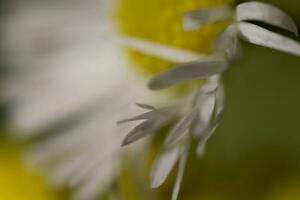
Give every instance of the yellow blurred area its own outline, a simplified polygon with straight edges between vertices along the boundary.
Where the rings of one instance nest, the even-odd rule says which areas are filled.
[[[300,183],[280,183],[270,191],[270,195],[265,199],[267,200],[299,200],[300,198]]]
[[[214,40],[217,36],[224,28],[227,23],[223,22],[206,25],[199,29],[187,32],[183,28],[183,22],[182,18],[187,11],[219,5],[224,5],[231,3],[231,0],[185,0],[186,1],[178,0],[120,0],[117,10],[117,16],[118,22],[121,32],[126,35],[143,38],[157,43],[164,44],[208,54],[212,53]],[[161,71],[167,69],[171,66],[169,62],[150,57],[137,52],[130,51],[129,56],[139,70],[147,74],[152,75]]]
[[[160,44],[168,45],[179,48],[186,49],[208,55],[212,53],[214,49],[214,43],[216,38],[224,29],[228,23],[226,20],[219,22],[202,26],[202,27],[188,32],[183,29],[183,17],[185,13],[192,10],[222,5],[229,5],[233,0],[184,0],[186,1],[178,0],[119,0],[116,8],[117,22],[120,29],[120,32],[131,37],[136,37],[145,39]],[[135,69],[147,79],[153,75],[157,74],[174,66],[174,63],[164,60],[152,57],[136,51],[125,49]],[[194,89],[197,86],[203,82],[200,80],[196,80],[188,83],[180,84],[166,91],[170,91],[170,94],[177,96],[181,96],[188,90]]]
[[[13,142],[7,139],[0,139],[0,199],[3,200],[54,200],[61,199],[61,195],[57,192],[52,191],[48,186],[41,178],[37,172],[27,169],[22,162],[22,145]]]

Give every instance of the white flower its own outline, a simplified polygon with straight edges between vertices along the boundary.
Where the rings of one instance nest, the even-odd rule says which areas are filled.
[[[188,98],[184,98],[180,104],[169,108],[156,109],[128,120],[131,121],[146,119],[131,131],[125,139],[123,143],[125,145],[129,144],[149,134],[153,133],[167,123],[179,118],[170,130],[166,138],[161,151],[153,165],[151,176],[151,184],[153,188],[157,188],[163,184],[178,160],[179,162],[178,173],[176,182],[173,191],[172,200],[178,199],[177,198],[189,150],[190,142],[193,138],[200,141],[197,150],[199,157],[204,155],[206,143],[217,127],[221,119],[224,108],[224,93],[221,78],[223,72],[228,69],[231,61],[237,58],[241,48],[239,39],[255,44],[275,49],[295,55],[300,57],[300,44],[289,38],[270,31],[253,23],[258,21],[281,28],[297,35],[297,27],[294,21],[280,9],[269,4],[258,2],[249,2],[238,5],[235,12],[232,12],[229,7],[224,6],[205,9],[195,10],[187,13],[184,17],[184,28],[188,31],[203,25],[227,19],[231,19],[232,22],[220,36],[216,42],[215,50],[215,54],[206,58],[204,57],[200,60],[189,60],[188,62],[179,64],[170,69],[155,76],[151,79],[148,85],[151,90],[162,90],[183,82],[198,79],[206,79],[206,83],[201,87],[193,99]],[[182,111],[183,106],[188,108]]]
[[[126,114],[130,113],[133,102],[144,96],[147,92],[132,75],[126,67],[126,63],[116,45],[104,36],[111,35],[112,28],[105,13],[110,5],[109,1],[88,0],[82,1],[67,0],[61,1],[15,1],[11,2],[10,14],[3,19],[3,28],[2,46],[8,61],[7,73],[1,81],[1,102],[10,104],[11,110],[11,127],[16,137],[28,139],[33,137],[38,139],[28,150],[27,157],[30,165],[38,166],[55,186],[65,186],[74,188],[73,199],[93,199],[107,189],[115,178],[117,171],[121,138],[120,131],[116,125],[116,121]]]
[[[184,27],[188,31],[208,23],[229,19],[233,22],[220,36],[216,43],[215,54],[207,56],[191,51],[123,35],[117,35],[112,23],[106,15],[112,1],[92,0],[81,1],[67,0],[56,2],[46,0],[37,2],[33,0],[25,3],[15,2],[15,14],[5,20],[4,47],[13,60],[9,75],[2,81],[2,102],[13,102],[12,111],[12,125],[22,137],[27,136],[33,137],[59,125],[58,129],[53,130],[32,146],[29,155],[31,162],[43,168],[55,184],[69,186],[75,188],[74,199],[94,199],[107,188],[112,182],[117,170],[122,134],[116,123],[124,115],[131,115],[129,107],[133,102],[152,101],[140,80],[124,66],[126,62],[119,53],[118,45],[155,57],[177,63],[174,67],[153,77],[148,85],[151,90],[162,90],[180,83],[196,79],[206,79],[205,84],[196,91],[191,90],[188,95],[166,103],[160,95],[155,95],[158,107],[145,104],[137,104],[138,108],[147,109],[145,113],[126,120],[119,121],[120,124],[137,121],[138,125],[127,135],[122,144],[127,145],[153,133],[158,129],[176,120],[166,138],[161,151],[153,166],[151,177],[152,188],[160,187],[179,160],[178,174],[173,193],[172,199],[177,199],[184,172],[192,138],[199,141],[197,152],[200,157],[204,154],[206,143],[220,122],[224,108],[224,93],[221,77],[223,72],[228,69],[231,60],[237,57],[240,47],[239,38],[255,44],[266,46],[296,55],[300,54],[300,45],[288,38],[269,31],[250,22],[260,21],[279,27],[297,34],[297,28],[294,22],[282,11],[272,5],[256,2],[245,3],[238,6],[235,13],[230,7],[218,7],[191,11],[184,16]]]

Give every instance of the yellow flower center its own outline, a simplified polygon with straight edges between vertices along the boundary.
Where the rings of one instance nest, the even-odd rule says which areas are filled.
[[[117,8],[118,24],[122,33],[129,36],[133,36],[149,40],[155,42],[169,45],[195,51],[204,54],[211,54],[213,50],[213,44],[218,34],[224,29],[226,22],[210,24],[189,32],[184,31],[182,24],[183,23],[182,18],[187,11],[221,5],[228,4],[233,0],[120,0]],[[171,67],[174,63],[151,57],[135,51],[129,51],[129,55],[131,59],[140,71],[147,75],[152,75],[158,73]]]

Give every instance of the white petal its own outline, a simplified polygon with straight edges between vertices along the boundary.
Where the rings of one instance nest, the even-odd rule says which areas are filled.
[[[293,33],[297,35],[298,33],[297,26],[293,19],[283,11],[280,9],[270,4],[259,2],[246,2],[248,3],[243,3],[237,6],[237,19],[238,21],[242,21],[251,20],[264,22],[274,26],[276,26],[292,32]]]
[[[183,82],[198,79],[202,79],[207,78],[214,75],[222,73],[226,68],[227,64],[225,61],[208,61],[206,62],[193,62],[182,64],[179,65],[157,75],[153,77],[150,81],[148,85],[150,89],[154,90],[158,90],[167,88]]]
[[[162,127],[168,120],[166,119],[158,119],[156,120],[147,120],[143,122],[137,126],[126,136],[121,145],[121,146],[125,146],[130,144],[140,139],[149,135],[150,134],[154,134],[156,130]]]
[[[51,159],[66,154],[81,148],[86,148],[95,143],[99,139],[104,142],[114,140],[116,145],[120,142],[119,140],[115,141],[117,136],[113,134],[117,131],[117,126],[116,128],[115,122],[121,115],[122,112],[126,112],[127,105],[131,102],[131,98],[126,97],[124,98],[120,98],[114,102],[111,101],[109,106],[101,106],[94,115],[88,116],[83,120],[79,123],[73,126],[69,129],[65,130],[61,133],[58,133],[51,137],[45,139],[40,142],[36,142],[31,149],[30,154],[31,159],[39,163],[49,159]],[[99,146],[102,147],[103,145]]]
[[[90,162],[84,164],[77,172],[77,173],[70,177],[69,185],[72,187],[74,187],[78,186],[88,179],[90,179],[89,178],[93,172],[106,165],[113,161],[118,159],[118,151],[114,152],[110,153],[112,154],[107,154],[107,157],[102,158],[96,157],[92,160],[90,160]]]
[[[168,108],[156,109],[150,111],[137,116],[133,117],[132,118],[119,121],[118,120],[118,124],[120,124],[134,121],[145,120],[151,120],[162,119],[166,117],[171,117],[173,112],[175,112],[171,110],[176,108],[173,107]]]
[[[151,106],[152,105],[138,103],[136,105],[141,108],[148,110],[155,110],[155,107]]]
[[[184,134],[188,131],[191,124],[196,117],[198,113],[198,109],[197,108],[193,110],[179,121],[171,130],[167,137],[165,141],[165,146],[168,146],[175,142]]]
[[[219,83],[219,84],[218,88],[216,92],[216,106],[215,110],[216,114],[217,115],[223,112],[224,110],[225,99],[224,86],[221,80]]]
[[[97,169],[91,174],[90,175],[88,180],[77,188],[75,191],[74,196],[73,194],[72,199],[77,200],[86,200],[97,199],[98,194],[103,194],[110,186],[113,182],[115,174],[116,169],[117,171],[116,164],[115,166],[109,165]]]
[[[158,158],[155,161],[152,168],[150,177],[151,183],[151,187],[153,188],[157,188],[162,185],[165,181],[178,160],[180,155],[182,152],[182,148],[181,146],[177,146],[175,147],[170,149],[162,150],[164,151],[160,153]]]
[[[206,146],[207,142],[213,134],[214,132],[217,128],[218,127],[223,115],[223,111],[219,113],[218,113],[213,120],[209,126],[202,135],[201,141],[199,143],[197,149],[197,154],[200,158],[201,157],[205,154]]]
[[[115,42],[116,42],[128,48],[148,55],[168,61],[175,63],[180,63],[193,61],[198,60],[203,60],[207,59],[207,56],[200,54],[196,52],[193,52],[189,50],[183,49],[176,47],[157,43],[147,40],[140,38],[121,36],[114,38]]]
[[[221,33],[216,42],[216,47],[217,53],[221,54],[219,55],[224,55],[225,52],[225,57],[232,59],[236,58],[239,54],[241,48],[238,36],[238,32],[237,29],[236,24],[233,24],[228,27],[227,27],[223,33]]]
[[[113,30],[106,30],[111,26],[104,15],[107,11],[107,6],[102,3],[109,4],[110,1],[88,0],[84,2],[69,0],[58,2],[29,0],[24,3],[16,0],[12,0],[12,11],[3,20],[3,39],[1,45],[5,54],[14,59],[8,59],[12,76],[4,76],[4,83],[1,82],[1,94],[0,101],[11,101],[15,103],[12,107],[12,126],[20,136],[34,132],[39,132],[91,106],[100,103],[100,99],[121,86],[125,86],[123,92],[127,90],[125,85],[129,82],[124,67],[125,63],[121,60],[122,55],[117,46],[111,43],[102,37],[103,33],[110,34]]]
[[[105,141],[98,142],[94,144],[89,148],[83,149],[77,153],[75,151],[73,155],[70,155],[66,158],[59,162],[59,161],[56,162],[54,167],[50,172],[49,170],[49,175],[51,175],[50,180],[56,185],[71,185],[71,181],[72,177],[76,176],[85,166],[97,161],[97,163],[102,161],[104,165],[109,165],[113,159],[106,159],[108,158],[112,158],[114,153],[118,150],[118,144],[108,144],[113,142],[105,139]],[[101,154],[98,153],[101,152]]]
[[[177,200],[180,188],[183,180],[184,172],[185,170],[188,157],[189,150],[190,146],[189,144],[186,144],[184,151],[180,159],[177,175],[176,181],[173,189],[172,196],[172,200]]]
[[[118,161],[115,156],[101,166],[99,160],[107,155],[114,146],[119,147],[120,142],[116,134],[115,121],[120,118],[121,104],[131,102],[138,97],[134,91],[136,87],[129,84],[127,73],[123,69],[124,63],[121,58],[119,48],[102,38],[102,34],[110,26],[103,15],[106,9],[100,2],[113,2],[104,0],[87,0],[83,1],[73,0],[54,1],[50,0],[29,0],[23,1],[13,0],[12,5],[20,6],[20,9],[8,13],[14,16],[6,21],[1,46],[12,59],[12,75],[10,80],[5,80],[4,92],[6,100],[10,100],[17,104],[13,106],[14,121],[12,126],[20,131],[20,137],[25,132],[32,136],[32,132],[38,132],[80,113],[93,107],[93,111],[84,114],[78,124],[74,124],[61,135],[51,139],[47,138],[42,144],[37,145],[29,156],[44,169],[48,169],[47,163],[52,163],[54,171],[46,171],[45,176],[50,175],[58,183],[69,183],[70,177],[82,170],[86,171],[77,181],[81,184],[76,184],[77,193],[75,198],[84,200],[91,199],[96,199],[95,195],[105,191],[112,182],[117,171],[115,166]],[[105,104],[102,100],[108,100]]]
[[[187,31],[193,30],[198,28],[204,25],[209,23],[213,23],[219,21],[224,20],[232,16],[232,10],[227,6],[219,6],[221,7],[206,8],[198,10],[191,11],[185,14],[184,19],[184,29]]]
[[[157,113],[154,111],[149,111],[149,112],[133,117],[128,119],[122,120],[117,122],[118,125],[125,123],[136,121],[143,120],[147,120],[155,118],[157,116],[159,116],[158,113]]]
[[[122,123],[130,122],[138,120],[145,120],[142,122],[130,131],[125,138],[122,143],[122,147],[130,144],[150,134],[155,133],[155,131],[165,125],[171,120],[173,119],[175,112],[176,114],[176,109],[173,107],[166,107],[168,108],[157,109],[132,118],[131,119],[119,121],[119,124]]]
[[[198,108],[199,109],[198,116],[192,125],[192,134],[197,138],[201,137],[205,132],[209,126],[213,117],[213,113],[215,108],[216,100],[215,96],[215,92],[217,85],[215,85],[214,81],[206,83],[202,88],[201,87],[200,93],[198,96],[197,102]]]
[[[300,56],[300,44],[297,42],[291,39],[268,30],[253,24],[242,22],[237,25],[242,39],[243,39],[251,43],[271,48],[288,53],[298,56]]]
[[[199,100],[199,113],[200,117],[205,124],[208,124],[210,121],[212,117],[215,106],[215,103],[216,99],[214,93],[210,94],[204,95]]]

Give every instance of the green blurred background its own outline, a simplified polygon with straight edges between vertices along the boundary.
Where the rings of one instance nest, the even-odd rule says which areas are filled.
[[[289,55],[265,48],[243,43],[244,49],[241,57],[224,76],[226,92],[226,112],[220,127],[209,142],[207,153],[206,157],[197,165],[199,173],[205,178],[200,181],[199,193],[207,197],[199,197],[194,199],[230,199],[295,200],[300,200],[300,128],[299,123],[300,103],[300,58]],[[300,26],[300,0],[271,0],[263,2],[268,2],[278,6],[291,15]],[[188,166],[186,174],[190,172]],[[195,176],[189,173],[190,178]]]

